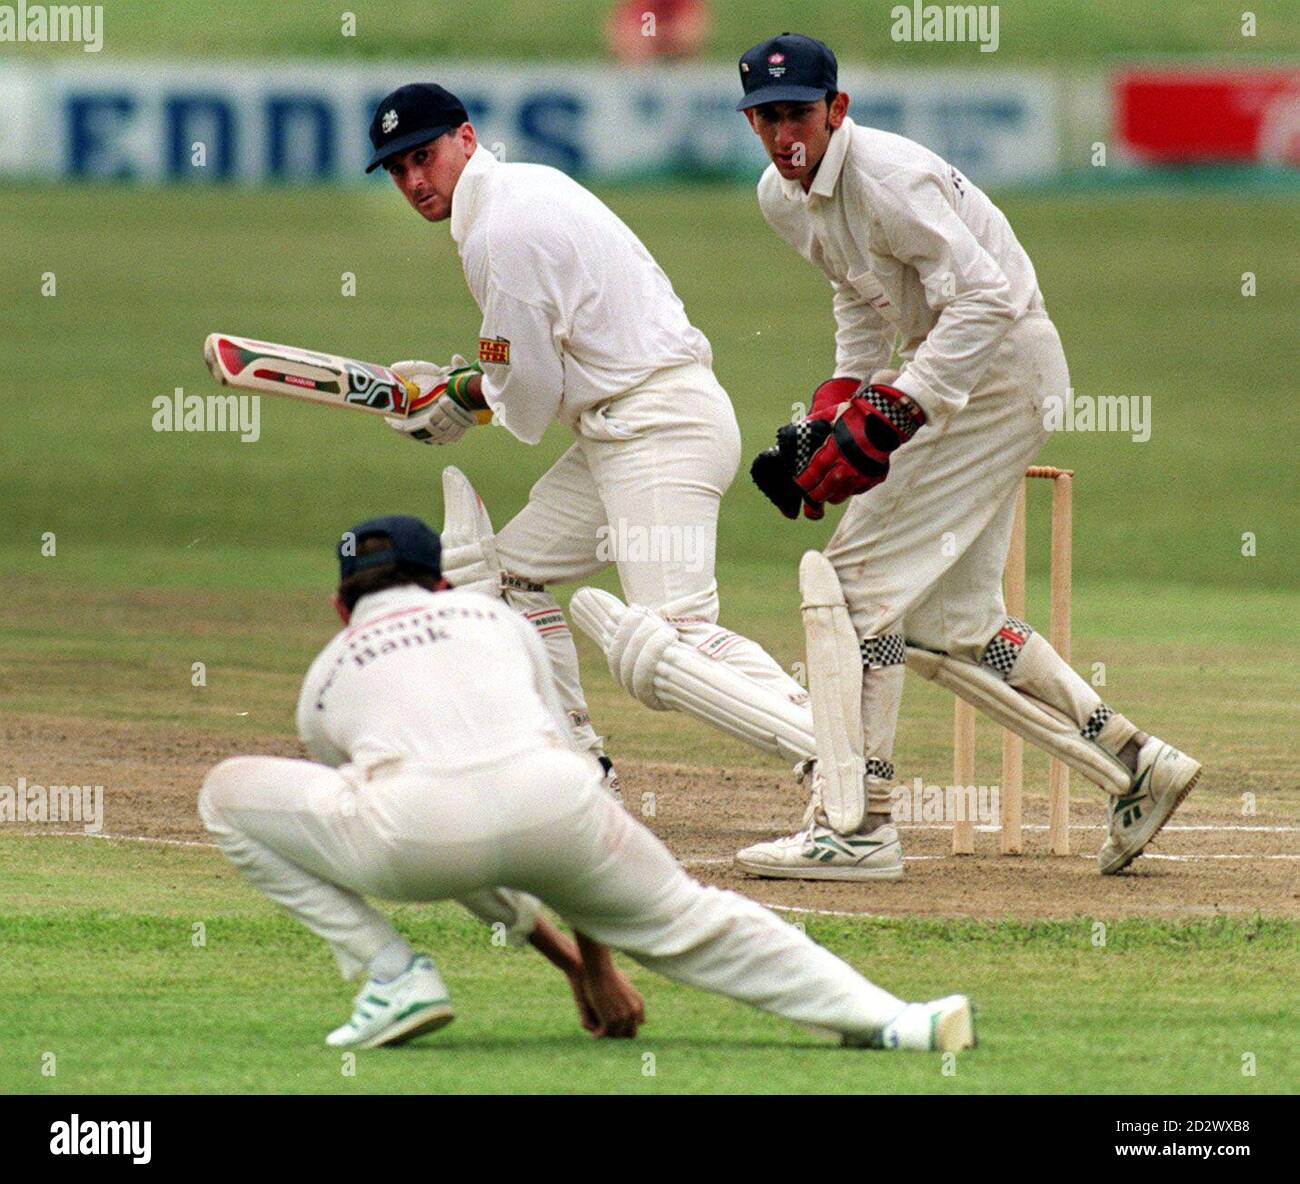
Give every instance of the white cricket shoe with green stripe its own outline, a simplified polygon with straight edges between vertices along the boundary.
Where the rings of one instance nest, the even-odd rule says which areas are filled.
[[[973,1006],[965,995],[952,995],[934,1001],[908,1004],[871,1040],[863,1042],[845,1036],[844,1044],[889,1050],[956,1052],[975,1047],[977,1043]]]
[[[793,835],[754,845],[739,852],[735,857],[735,864],[741,869],[759,877],[849,881],[878,880],[899,880],[903,874],[902,850],[897,830],[892,824],[883,825],[868,833],[841,834],[814,821],[808,828]]]
[[[328,1035],[325,1042],[331,1047],[364,1049],[399,1044],[416,1036],[446,1026],[454,1017],[448,991],[428,955],[417,955],[402,974],[387,982],[368,980],[356,998],[351,1019]]]
[[[1115,874],[1126,867],[1143,852],[1198,781],[1202,770],[1200,763],[1155,737],[1150,737],[1138,753],[1137,771],[1128,793],[1111,797],[1108,813],[1108,837],[1099,855],[1099,870],[1102,875]]]

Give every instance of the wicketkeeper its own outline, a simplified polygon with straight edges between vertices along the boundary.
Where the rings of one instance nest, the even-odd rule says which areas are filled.
[[[663,844],[604,792],[602,767],[590,754],[576,750],[542,643],[533,629],[495,596],[450,589],[440,571],[440,538],[418,519],[396,516],[365,521],[342,536],[337,607],[345,626],[310,666],[296,709],[299,734],[313,761],[238,756],[211,770],[199,795],[199,813],[220,847],[247,879],[330,944],[346,977],[367,974],[350,1019],[326,1038],[334,1048],[392,1045],[452,1020],[450,996],[431,958],[414,951],[367,895],[414,902],[456,898],[519,941],[528,940],[565,973],[585,1027],[597,1036],[634,1036],[645,1015],[641,997],[610,960],[609,947],[623,950],[649,969],[869,1047],[954,1051],[974,1045],[971,1006],[963,995],[910,1005],[882,990],[769,911],[737,894],[701,885],[686,875]],[[539,913],[541,900],[575,928],[576,945]]]
[[[809,416],[779,429],[776,444],[753,461],[752,478],[787,518],[820,517],[825,503],[849,502],[825,552],[839,577],[859,647],[862,744],[855,775],[850,761],[820,762],[813,778],[813,798],[801,832],[739,853],[739,866],[759,875],[835,879],[897,878],[902,872],[901,844],[889,820],[896,773],[891,759],[906,666],[945,687],[1108,791],[1109,833],[1099,857],[1102,874],[1116,873],[1137,857],[1195,784],[1201,765],[1113,711],[1028,623],[1007,616],[1001,588],[1020,480],[1046,439],[1044,401],[1068,398],[1069,377],[1060,339],[1043,303],[1033,266],[1004,216],[980,189],[931,151],[903,137],[853,124],[831,49],[808,37],[784,33],[749,50],[741,59],[742,109],[772,161],[758,184],[759,208],[773,230],[830,280],[836,326],[834,376],[816,388]],[[902,370],[888,370],[898,340]]]
[[[447,469],[446,573],[454,585],[497,593],[532,622],[546,645],[561,698],[580,746],[607,761],[590,721],[571,633],[549,587],[581,580],[615,562],[628,600],[650,609],[680,646],[781,711],[806,711],[807,692],[756,644],[718,626],[719,600],[714,570],[719,502],[740,464],[740,435],[730,400],[713,373],[710,343],[691,323],[668,278],[633,232],[595,196],[555,168],[500,162],[480,144],[460,100],[435,84],[401,86],[378,104],[370,131],[374,152],[368,169],[384,167],[413,208],[430,222],[447,220],[483,320],[476,363],[399,362],[392,368],[438,397],[426,412],[407,420],[390,420],[392,427],[425,444],[451,444],[490,413],[519,440],[535,445],[554,420],[571,430],[575,442],[533,488],[526,506],[494,536],[488,515],[461,473]]]

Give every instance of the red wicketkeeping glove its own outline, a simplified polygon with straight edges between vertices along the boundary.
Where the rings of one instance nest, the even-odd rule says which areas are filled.
[[[890,454],[913,436],[925,422],[924,412],[904,392],[883,384],[866,387],[844,400],[847,379],[834,379],[818,388],[813,413],[803,422],[786,426],[778,432],[778,445],[792,461],[794,481],[809,501],[837,504],[884,481],[888,474]]]

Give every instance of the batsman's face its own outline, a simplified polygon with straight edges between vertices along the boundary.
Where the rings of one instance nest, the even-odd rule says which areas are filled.
[[[474,129],[467,123],[435,140],[394,157],[385,164],[386,169],[410,205],[425,219],[433,223],[450,217],[453,192],[461,174],[477,146]]]
[[[832,132],[843,124],[849,101],[847,94],[839,93],[832,102],[821,100],[814,102],[778,102],[747,109],[745,114],[780,175],[786,179],[799,181],[806,191],[810,187],[826,151]]]

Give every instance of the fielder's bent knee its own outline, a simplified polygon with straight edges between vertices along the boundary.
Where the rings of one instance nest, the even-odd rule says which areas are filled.
[[[198,812],[209,831],[219,821],[232,793],[240,787],[244,780],[244,769],[258,758],[237,756],[225,759],[215,766],[206,774],[198,796]]]

